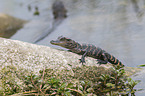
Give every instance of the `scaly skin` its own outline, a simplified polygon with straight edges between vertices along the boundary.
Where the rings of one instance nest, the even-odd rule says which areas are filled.
[[[69,51],[82,55],[81,59],[80,60],[80,61],[82,64],[85,63],[85,56],[93,57],[93,58],[97,59],[98,63],[101,64],[107,64],[105,63],[109,62],[115,65],[119,65],[123,67],[124,65],[117,59],[113,56],[108,53],[104,50],[98,47],[93,46],[95,45],[87,44],[80,44],[77,42],[75,42],[75,41],[65,37],[61,36],[59,37],[58,38],[58,39],[54,41],[55,40],[50,41],[51,44],[56,45],[69,49]]]

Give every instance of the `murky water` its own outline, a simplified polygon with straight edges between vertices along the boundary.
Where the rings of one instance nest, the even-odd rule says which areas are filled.
[[[100,47],[112,54],[120,60],[127,66],[136,67],[141,64],[145,64],[145,26],[145,19],[144,10],[145,0],[138,0],[138,2],[135,0],[62,0],[68,10],[68,18],[63,21],[52,33],[43,40],[37,43],[38,44],[54,47],[57,47],[50,44],[50,40],[55,39],[61,35],[71,38],[81,43],[90,43]],[[45,30],[52,27],[52,20],[53,18],[51,10],[51,6],[54,0],[42,0],[44,1],[38,0],[24,0],[0,0],[0,12],[9,14],[19,18],[27,20],[31,20],[24,28],[18,31],[11,39],[16,39],[28,42],[32,42],[36,40]],[[145,88],[144,82],[145,78],[144,71],[134,78],[143,82],[137,85],[138,88]],[[35,11],[34,7],[37,5],[40,11],[40,16],[34,16],[33,13]],[[137,96],[143,96],[145,93],[137,92]],[[31,5],[31,11],[27,10],[29,5]]]

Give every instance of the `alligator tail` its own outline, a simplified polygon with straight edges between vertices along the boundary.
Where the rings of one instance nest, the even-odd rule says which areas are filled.
[[[116,65],[120,65],[120,66],[124,67],[124,63],[123,65],[121,61],[120,61],[112,55],[111,55],[108,53],[106,53],[107,57],[109,62]]]

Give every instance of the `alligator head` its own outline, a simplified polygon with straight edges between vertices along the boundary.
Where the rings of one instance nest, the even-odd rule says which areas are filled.
[[[77,45],[78,43],[73,40],[70,39],[62,36],[60,36],[60,38],[59,36],[57,40],[51,40],[50,42],[51,44],[60,46],[66,48],[71,49],[77,47]]]

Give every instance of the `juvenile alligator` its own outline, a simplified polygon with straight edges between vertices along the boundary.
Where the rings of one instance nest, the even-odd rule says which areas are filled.
[[[80,61],[82,64],[85,63],[85,56],[93,57],[93,58],[97,59],[98,63],[101,64],[106,64],[108,62],[113,63],[111,64],[119,65],[123,67],[124,65],[117,59],[113,56],[108,53],[104,50],[98,47],[93,46],[95,45],[87,44],[80,44],[77,42],[75,42],[75,41],[65,37],[61,36],[59,37],[58,38],[55,42],[54,40],[50,41],[51,44],[56,45],[69,49],[69,51],[82,55],[81,59],[80,60]]]

